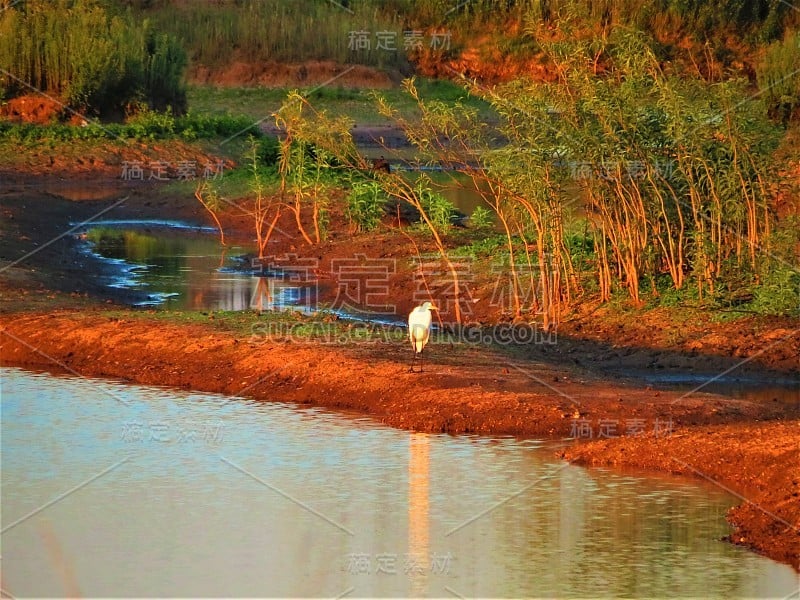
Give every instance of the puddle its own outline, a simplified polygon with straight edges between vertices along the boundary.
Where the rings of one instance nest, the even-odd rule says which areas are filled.
[[[104,283],[112,288],[130,290],[132,294],[131,304],[137,306],[157,306],[174,309],[211,310],[282,309],[289,307],[305,312],[311,311],[316,304],[316,287],[305,281],[280,276],[274,272],[268,277],[252,272],[241,257],[252,249],[242,246],[220,247],[214,228],[195,226],[177,221],[155,220],[147,221],[115,220],[96,222],[80,236],[81,250],[113,267],[113,274]]]

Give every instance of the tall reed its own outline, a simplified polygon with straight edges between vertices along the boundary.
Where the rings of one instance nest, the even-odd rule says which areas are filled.
[[[0,89],[8,94],[38,90],[60,96],[71,106],[101,112],[119,110],[132,103],[143,102],[157,108],[172,106],[177,112],[185,109],[185,91],[182,80],[187,57],[174,36],[157,32],[149,21],[137,22],[128,14],[110,14],[98,0],[28,0],[11,6],[0,12],[0,67],[4,72],[0,77]]]
[[[172,32],[184,43],[192,60],[205,65],[227,64],[233,61],[256,62],[262,61],[299,62],[310,60],[332,60],[344,63],[358,63],[379,66],[398,66],[407,65],[403,33],[405,21],[402,14],[372,1],[341,3],[282,0],[243,0],[236,3],[192,3],[186,6],[171,5],[156,11],[146,12],[163,30]],[[385,32],[392,41],[382,43],[379,35]]]

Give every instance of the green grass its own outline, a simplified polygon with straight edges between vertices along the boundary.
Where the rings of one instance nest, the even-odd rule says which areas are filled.
[[[259,312],[253,310],[237,311],[157,310],[122,309],[102,311],[103,316],[120,319],[157,321],[178,325],[201,325],[255,343],[291,341],[342,344],[372,342],[400,342],[405,340],[406,332],[398,328],[338,319],[335,315],[322,310],[312,315],[306,315],[292,310]]]
[[[173,117],[169,112],[163,113],[147,111],[131,118],[125,123],[107,123],[91,122],[84,126],[79,126],[56,123],[46,125],[20,124],[0,120],[0,140],[7,140],[21,144],[45,142],[65,142],[79,140],[126,140],[149,141],[168,139],[180,139],[186,141],[194,141],[200,139],[226,138],[240,133],[253,125],[253,121],[246,116],[214,115],[209,116],[191,112],[181,117]],[[259,129],[253,128],[248,133],[259,135]]]
[[[243,115],[255,120],[265,119],[265,123],[275,123],[271,115],[279,109],[289,92],[290,88],[245,87],[225,88],[206,86],[190,86],[187,93],[188,103],[191,111],[214,116],[232,115]],[[354,89],[337,87],[305,88],[309,101],[317,110],[325,110],[337,115],[346,115],[359,125],[372,125],[385,124],[386,119],[379,114],[374,94],[379,94],[408,118],[418,115],[415,101],[399,87],[384,90]],[[496,114],[486,102],[469,94],[459,85],[446,81],[426,79],[420,79],[416,82],[421,96],[427,100],[438,100],[444,102],[461,102],[477,109],[484,120],[496,119]]]
[[[187,91],[187,98],[190,109],[201,114],[215,115],[234,114],[243,115],[256,120],[269,116],[278,109],[286,96],[287,90],[280,88],[250,87],[238,87],[234,88],[206,86],[190,86]]]
[[[191,86],[187,92],[188,103],[192,111],[212,115],[234,114],[247,116],[255,121],[263,119],[265,124],[274,124],[273,114],[283,105],[290,88],[247,87],[223,88],[208,86]],[[337,114],[347,115],[359,124],[376,124],[386,121],[378,113],[370,90],[355,90],[339,88],[323,88],[309,95],[309,100],[317,110],[328,110]]]
[[[456,256],[469,257],[479,259],[493,258],[498,259],[507,259],[508,255],[507,240],[505,235],[495,234],[491,234],[487,235],[484,233],[476,236],[466,244],[456,248],[451,252]],[[515,244],[519,242],[515,237]]]

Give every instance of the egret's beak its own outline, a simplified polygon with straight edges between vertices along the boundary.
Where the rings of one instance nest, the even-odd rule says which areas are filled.
[[[429,308],[429,310],[434,310],[438,311],[438,307],[434,305],[431,305]]]

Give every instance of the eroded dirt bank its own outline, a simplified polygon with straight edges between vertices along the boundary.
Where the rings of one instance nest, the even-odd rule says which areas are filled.
[[[129,318],[110,317],[97,309],[66,311],[1,316],[2,364],[66,369],[74,374],[119,378],[144,384],[166,385],[270,400],[289,401],[363,413],[396,427],[421,431],[550,437],[574,436],[577,422],[587,422],[596,439],[605,422],[609,439],[587,443],[585,439],[564,454],[568,459],[594,464],[631,465],[704,477],[742,497],[743,503],[728,515],[737,528],[731,539],[800,569],[800,508],[797,461],[800,446],[800,408],[794,403],[742,401],[709,394],[660,391],[537,362],[522,362],[503,351],[440,346],[430,348],[432,361],[423,374],[408,373],[406,344],[384,342],[329,344],[289,342],[234,334],[203,325],[178,325],[136,316]],[[640,434],[624,436],[637,423]]]
[[[578,464],[645,468],[704,478],[738,496],[743,502],[729,510],[728,519],[736,528],[727,539],[732,543],[748,547],[800,570],[800,421],[790,420],[781,422],[731,424],[724,426],[708,426],[678,430],[669,437],[640,436],[593,441],[574,446],[563,452],[563,457]]]

